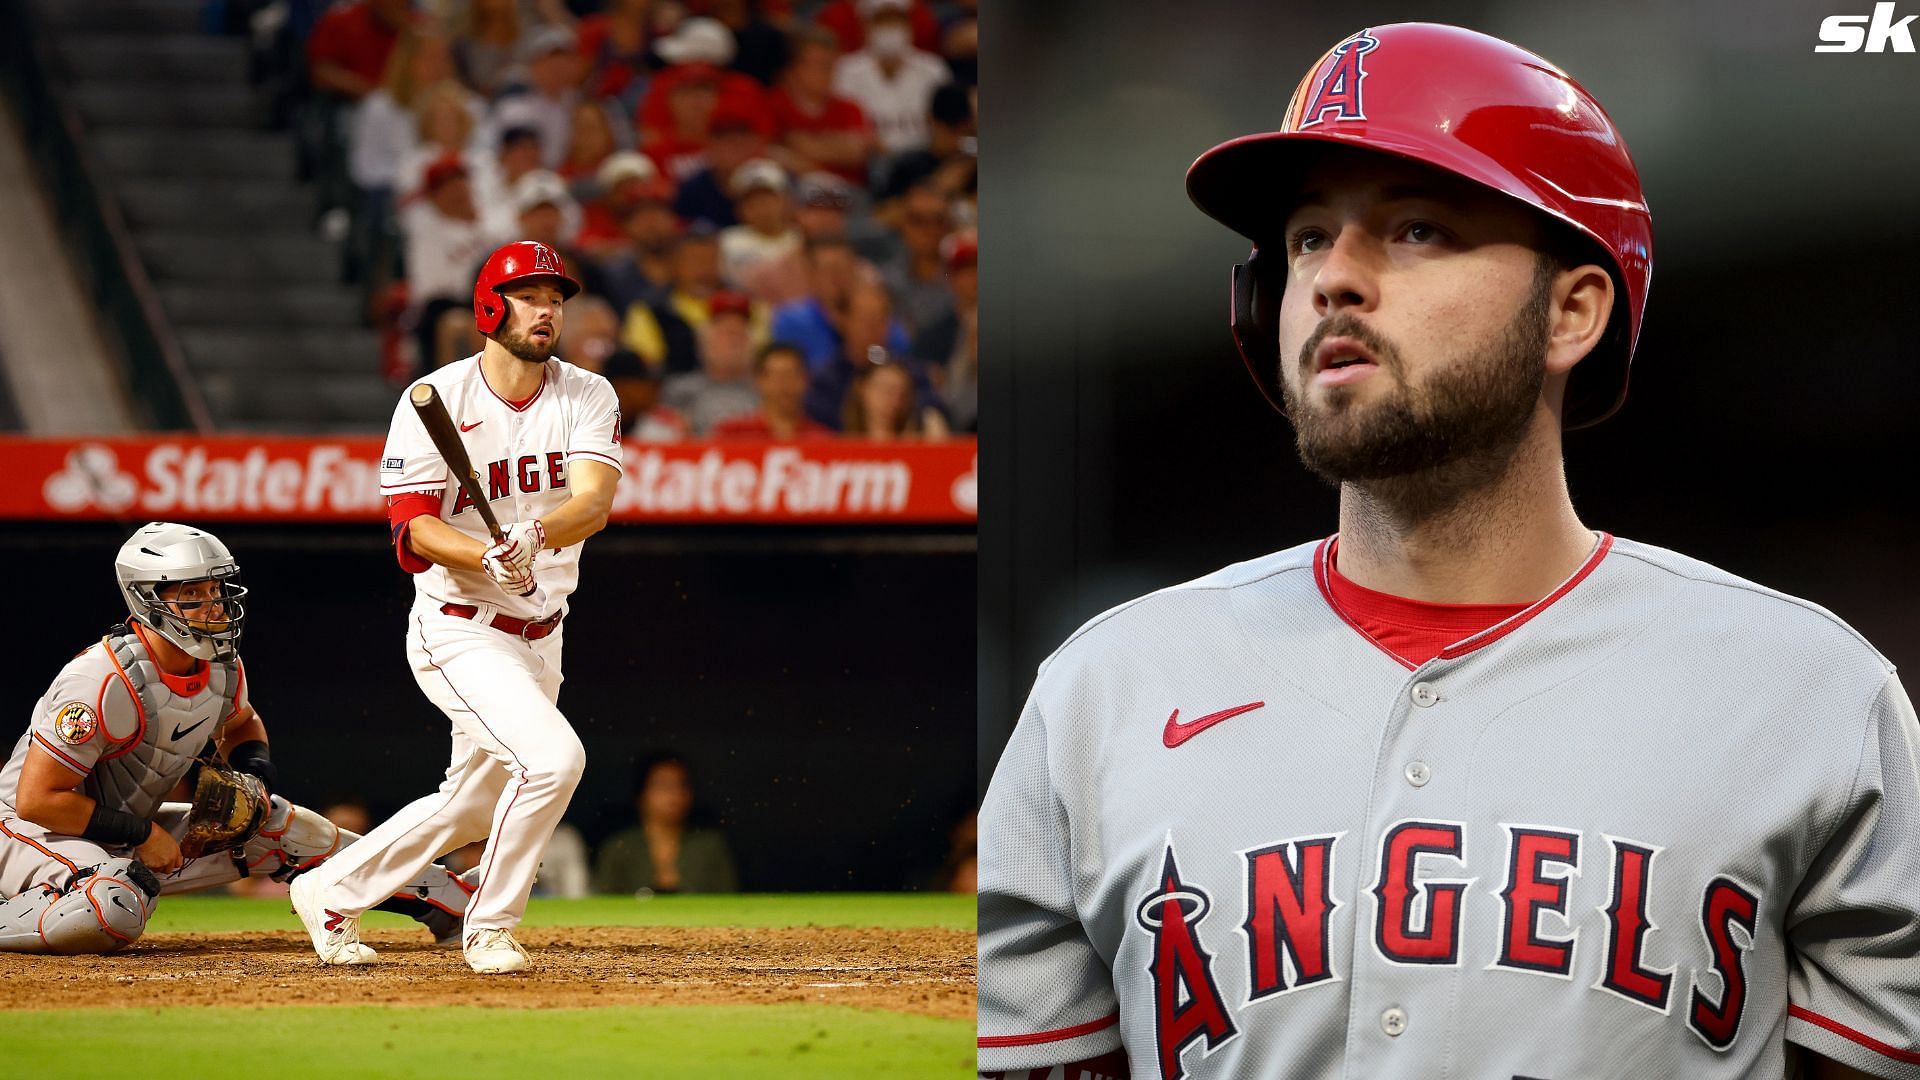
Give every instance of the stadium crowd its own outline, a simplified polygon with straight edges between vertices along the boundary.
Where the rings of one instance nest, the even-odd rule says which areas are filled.
[[[977,429],[976,0],[273,0],[286,18],[285,63],[300,67],[296,112],[323,200],[318,226],[343,247],[343,276],[364,286],[370,319],[385,330],[384,367],[399,382],[479,349],[468,310],[479,262],[497,244],[530,237],[558,249],[584,292],[570,303],[559,354],[614,383],[630,439],[856,436],[874,439],[936,439]]]

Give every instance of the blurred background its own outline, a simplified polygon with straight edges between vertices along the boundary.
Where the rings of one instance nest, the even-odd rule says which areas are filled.
[[[984,789],[1039,662],[1082,622],[1122,600],[1334,531],[1336,496],[1297,465],[1290,430],[1251,386],[1228,335],[1228,271],[1248,245],[1192,207],[1183,190],[1186,165],[1218,140],[1275,127],[1297,81],[1326,48],[1363,26],[1411,20],[1455,22],[1522,44],[1568,70],[1609,109],[1638,163],[1653,216],[1655,274],[1627,405],[1613,420],[1567,439],[1567,466],[1576,507],[1591,526],[1689,554],[1834,610],[1898,663],[1920,663],[1920,615],[1910,577],[1920,510],[1910,492],[1920,377],[1911,331],[1920,233],[1920,54],[1814,54],[1823,17],[1872,12],[1873,3],[1368,2],[1338,5],[1203,0],[1170,6],[1067,1],[997,7],[983,25],[994,148],[983,164],[993,207],[986,229],[985,351],[996,357],[982,384],[979,791]]]
[[[586,291],[571,301],[557,355],[607,376],[620,396],[629,444],[612,527],[594,540],[566,627],[568,683],[560,702],[587,744],[590,766],[543,874],[539,892],[971,888],[976,371],[976,13],[960,0],[0,0],[0,454],[0,555],[21,566],[27,621],[6,637],[21,676],[9,700],[20,720],[60,664],[124,617],[111,577],[112,554],[137,524],[164,518],[210,527],[234,548],[254,594],[244,655],[289,796],[360,828],[439,783],[448,724],[418,693],[402,655],[411,581],[395,566],[372,470],[402,387],[426,371],[479,350],[471,313],[474,272],[496,245],[530,237],[557,248]]]

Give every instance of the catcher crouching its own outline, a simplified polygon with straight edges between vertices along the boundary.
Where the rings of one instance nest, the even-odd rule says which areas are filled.
[[[55,954],[107,953],[139,939],[160,896],[216,887],[253,874],[284,881],[312,867],[358,837],[272,793],[276,780],[264,723],[249,703],[249,686],[237,651],[246,613],[238,565],[225,545],[205,531],[178,524],[152,523],[138,530],[118,553],[115,572],[131,618],[69,661],[34,707],[29,726],[0,772],[0,951]],[[414,916],[444,942],[457,943],[469,885],[434,864],[384,907]],[[179,791],[191,792],[192,802],[167,801]]]

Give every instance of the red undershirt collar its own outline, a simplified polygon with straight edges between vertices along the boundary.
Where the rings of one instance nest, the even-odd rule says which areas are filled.
[[[1315,577],[1326,603],[1348,624],[1410,671],[1435,658],[1454,658],[1504,637],[1570,591],[1598,565],[1612,545],[1612,535],[1602,533],[1592,555],[1573,575],[1545,597],[1532,603],[1482,604],[1457,604],[1420,601],[1371,590],[1346,578],[1337,571],[1337,535],[1322,542],[1315,554]]]

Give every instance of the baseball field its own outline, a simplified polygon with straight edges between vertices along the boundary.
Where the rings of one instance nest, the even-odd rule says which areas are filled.
[[[971,895],[805,894],[533,900],[518,938],[534,952],[537,968],[527,975],[481,977],[409,919],[376,912],[363,921],[363,938],[380,952],[376,964],[353,968],[320,968],[285,899],[172,896],[161,902],[145,937],[125,951],[107,957],[46,957],[0,954],[0,1072],[15,1077],[131,1067],[142,1077],[511,1077],[517,1080],[584,1080],[596,1077],[967,1077],[973,1074],[975,914]]]

